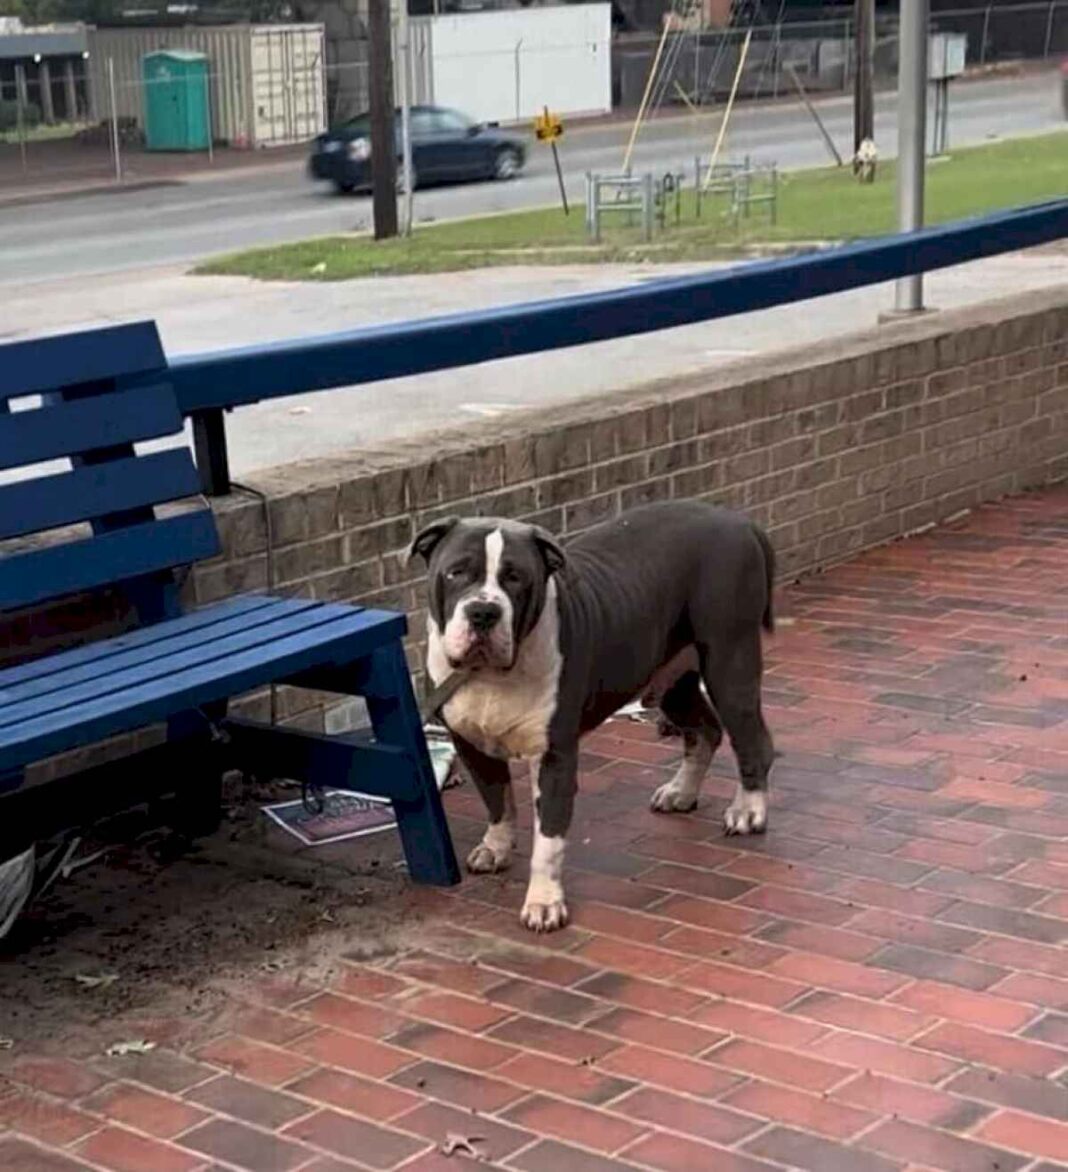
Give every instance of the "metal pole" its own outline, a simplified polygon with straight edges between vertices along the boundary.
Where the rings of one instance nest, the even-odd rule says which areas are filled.
[[[785,62],[785,69],[789,74],[806,109],[815,122],[821,134],[822,138],[837,166],[841,167],[843,162],[835,144],[818,113],[808,96],[797,72],[792,62]]]
[[[926,119],[928,27],[929,11],[928,0],[901,0],[898,89],[898,162],[897,185],[898,225],[902,232],[915,231],[924,225],[924,180]],[[923,308],[923,277],[920,273],[898,279],[895,292],[895,310],[900,313],[920,312]]]
[[[752,26],[747,31],[742,47],[732,85],[708,167],[704,183],[706,189],[709,185],[725,139],[736,96],[752,38]]]
[[[874,25],[875,19],[874,0],[855,0],[854,7],[855,35],[854,112],[854,161],[865,138],[874,140],[873,58],[874,48]],[[854,162],[855,172],[858,165]]]
[[[992,5],[988,3],[985,10],[982,28],[981,40],[980,65],[985,65],[987,48],[989,25],[991,10]]]
[[[1043,57],[1048,59],[1050,55],[1056,0],[1051,0],[1048,11]]]
[[[116,182],[122,182],[122,172],[117,114],[117,104],[115,86],[114,61],[110,56],[107,60],[107,66],[112,146],[114,161]]]
[[[16,78],[16,111],[17,131],[19,143],[22,169],[25,174],[27,170],[27,163],[23,93],[25,87],[22,64],[15,64]]]
[[[213,136],[213,122],[212,107],[210,85],[210,69],[206,69],[204,74],[205,82],[205,109],[207,129],[207,148],[209,160],[209,164],[213,164],[214,159]]]
[[[650,242],[653,237],[654,211],[653,176],[651,172],[646,172],[642,177],[642,201],[643,223],[643,237],[646,242]]]
[[[645,115],[655,80],[657,76],[663,51],[670,28],[670,21],[664,19],[662,31],[652,63],[643,95],[633,124],[624,156],[622,168],[623,174],[629,174],[631,159],[638,133]]]
[[[523,40],[521,37],[516,43],[514,51],[514,79],[515,101],[515,118],[517,122],[521,119],[521,67],[520,54]]]
[[[403,198],[403,213],[401,217],[401,227],[404,236],[410,236],[413,230],[414,212],[414,176],[412,162],[411,123],[411,95],[412,81],[408,0],[401,0],[398,25],[399,55],[399,82],[401,113]]]

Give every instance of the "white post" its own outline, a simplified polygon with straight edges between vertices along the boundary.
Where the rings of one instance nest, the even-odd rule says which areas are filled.
[[[117,182],[122,182],[122,174],[117,114],[117,106],[115,86],[114,61],[110,56],[107,60],[107,66],[112,144],[115,170],[115,177]]]
[[[412,81],[408,4],[408,0],[400,0],[398,28],[399,72],[398,77],[400,94],[401,116],[403,194],[403,212],[401,218],[401,231],[406,236],[410,236],[413,230],[414,208],[414,176],[412,162],[411,123],[411,98],[410,93]]]
[[[928,76],[928,0],[901,0],[898,91],[898,158],[897,191],[898,224],[900,232],[912,232],[922,227],[924,222],[924,180],[926,133],[926,107]],[[895,310],[899,313],[921,312],[923,308],[923,274],[918,273],[897,279],[895,295]]]

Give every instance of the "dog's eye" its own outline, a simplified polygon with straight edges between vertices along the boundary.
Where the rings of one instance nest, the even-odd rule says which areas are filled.
[[[518,583],[522,578],[521,573],[515,567],[509,566],[503,567],[499,575],[499,580],[503,583]]]
[[[457,565],[448,569],[445,574],[446,580],[452,582],[462,579],[466,574],[466,567],[462,565]]]

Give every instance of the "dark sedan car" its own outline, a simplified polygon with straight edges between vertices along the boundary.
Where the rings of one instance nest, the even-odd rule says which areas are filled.
[[[429,106],[416,106],[410,112],[413,186],[444,182],[490,179],[510,180],[522,169],[526,158],[526,147],[522,138],[491,125],[480,124],[453,110]],[[339,191],[368,190],[371,185],[371,166],[370,117],[364,114],[318,137],[308,164],[314,179],[332,182]],[[398,186],[403,183],[400,162],[400,111],[396,115],[398,161]]]

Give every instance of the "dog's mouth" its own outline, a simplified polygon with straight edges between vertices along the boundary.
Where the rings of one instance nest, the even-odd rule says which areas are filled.
[[[500,671],[509,671],[515,664],[515,651],[509,647],[506,655],[504,650],[495,644],[491,637],[477,639],[460,655],[449,655],[447,659],[452,670],[477,670],[482,668]]]

